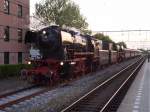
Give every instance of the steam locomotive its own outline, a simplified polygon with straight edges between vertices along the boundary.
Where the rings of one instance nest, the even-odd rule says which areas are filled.
[[[30,59],[29,57],[28,63],[33,65],[32,69],[27,70],[27,80],[31,82],[38,83],[44,83],[53,84],[62,80],[78,77],[78,76],[89,73],[95,71],[101,67],[110,64],[122,61],[129,58],[134,57],[139,55],[139,52],[135,50],[126,50],[118,51],[106,50],[102,50],[102,41],[95,38],[89,35],[84,35],[80,34],[77,32],[70,30],[63,29],[57,26],[50,26],[37,31],[29,31],[26,33],[25,42],[31,44],[30,55]]]

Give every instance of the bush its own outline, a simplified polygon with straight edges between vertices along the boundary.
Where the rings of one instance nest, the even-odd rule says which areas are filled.
[[[32,65],[20,64],[16,64],[18,65],[0,65],[0,78],[3,78],[15,76],[19,76],[21,68],[22,69],[23,68],[28,69],[32,67]]]

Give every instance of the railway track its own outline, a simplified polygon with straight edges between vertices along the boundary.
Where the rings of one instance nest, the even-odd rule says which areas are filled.
[[[27,87],[20,89],[19,89],[15,91],[8,92],[0,95],[0,112],[6,109],[7,108],[12,107],[19,104],[19,103],[23,103],[32,98],[37,96],[37,97],[41,95],[41,96],[45,94],[46,92],[46,94],[52,89],[57,87],[58,86],[60,85],[56,85],[51,87],[36,85],[32,85],[32,86]],[[62,85],[62,86],[66,84],[65,83],[63,84]]]
[[[12,90],[14,91],[7,92],[0,94],[0,98],[6,97],[16,93],[30,89],[38,86],[39,85],[32,85],[27,87],[26,87],[16,90]]]
[[[136,76],[137,73],[140,68],[143,64],[146,58],[142,57],[140,59],[122,70],[99,85],[88,93],[86,94],[76,101],[61,111],[62,112],[113,112],[117,111],[117,109],[122,100],[131,84]]]
[[[0,96],[0,110],[2,110],[15,104],[22,102],[35,96],[43,93],[49,90],[44,87],[41,87],[37,85],[35,85],[33,86],[28,87],[21,89],[20,89],[16,91],[11,92],[1,95]]]
[[[27,100],[28,100],[36,96],[42,95],[43,94],[49,91],[50,89],[37,86],[38,85],[34,85],[34,86],[29,87],[15,91],[1,95],[0,96],[0,110],[4,110],[8,107],[11,107],[15,105],[16,104],[18,104],[26,101]],[[74,105],[70,106],[69,107],[68,109],[68,107],[61,112],[65,111],[69,111],[67,110]],[[108,82],[106,81],[102,84],[101,83],[101,87],[103,85],[108,85],[104,83]],[[112,76],[112,79],[115,79],[115,77],[118,75],[114,76],[114,78]],[[88,104],[90,107],[90,103],[92,104],[92,102],[89,103]],[[133,64],[129,66],[130,68]],[[120,73],[124,71],[123,69]],[[107,81],[110,82],[112,81],[110,80]],[[139,61],[135,63],[141,62]],[[74,104],[77,104],[78,100],[77,102]],[[126,70],[128,68],[127,66]],[[71,112],[73,111],[71,110],[70,110]],[[104,92],[103,94],[105,94]],[[104,88],[105,90],[105,87]]]

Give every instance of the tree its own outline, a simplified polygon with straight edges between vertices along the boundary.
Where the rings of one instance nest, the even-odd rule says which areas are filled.
[[[42,19],[35,16],[31,16],[30,19],[30,29],[35,30],[39,30],[49,25],[49,24],[44,22]]]
[[[87,29],[85,29],[81,31],[83,34],[87,35],[91,35],[92,33],[92,31]]]
[[[98,33],[94,35],[95,38],[100,40],[109,42],[113,42],[110,38],[109,36],[105,36],[105,35],[101,33]]]
[[[117,47],[116,43],[114,41],[113,44],[112,49],[116,51],[118,50]]]
[[[83,16],[80,12],[79,6],[72,1],[70,0],[45,0],[43,4],[39,3],[40,4],[36,4],[36,15],[41,18],[43,18],[46,22],[53,23],[60,26],[60,27],[65,26],[70,27],[74,27],[78,29],[84,29],[88,27],[88,23],[86,22],[86,18],[84,17]]]
[[[127,48],[127,47],[126,43],[122,41],[123,42],[119,42],[116,44],[120,46],[120,48]]]
[[[112,50],[117,50],[117,46],[115,42],[108,36],[101,33],[98,33],[94,35],[95,38],[109,43],[112,43]]]

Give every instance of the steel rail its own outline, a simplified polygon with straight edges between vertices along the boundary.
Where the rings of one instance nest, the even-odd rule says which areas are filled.
[[[92,93],[100,88],[106,84],[110,81],[117,77],[119,75],[124,72],[131,67],[141,60],[143,57],[142,57],[135,62],[129,65],[125,68],[120,71],[108,79],[106,80],[96,87],[89,92],[84,95],[76,101],[72,103],[72,104],[60,111],[63,112],[64,112],[68,110],[74,106],[81,101],[81,100],[85,98]]]
[[[8,92],[1,94],[0,95],[0,99],[14,94],[27,90],[37,87],[39,86],[37,85],[33,85],[26,87],[16,90]]]
[[[133,71],[130,75],[123,83],[119,88],[113,95],[109,100],[100,111],[101,112],[105,112],[105,110],[108,106],[110,103],[118,93],[118,91],[119,93],[121,89],[126,85],[129,80],[135,73],[140,67],[143,63],[145,60],[143,60]]]
[[[17,93],[14,93],[10,95],[7,94],[6,97],[4,97],[0,98],[2,100],[8,100],[8,102],[1,103],[0,106],[0,110],[5,109],[7,107],[9,107],[13,105],[24,101],[29,99],[33,97],[41,94],[45,92],[49,91],[49,89],[43,88],[36,88],[40,90],[34,91],[36,90],[33,90],[34,92],[27,95],[22,93],[29,91],[27,90],[31,91],[33,89],[37,89],[34,87],[35,88],[26,89],[22,91],[18,91]],[[21,92],[23,96],[21,98],[17,98],[17,97],[12,100],[7,97],[21,96],[20,95]]]

